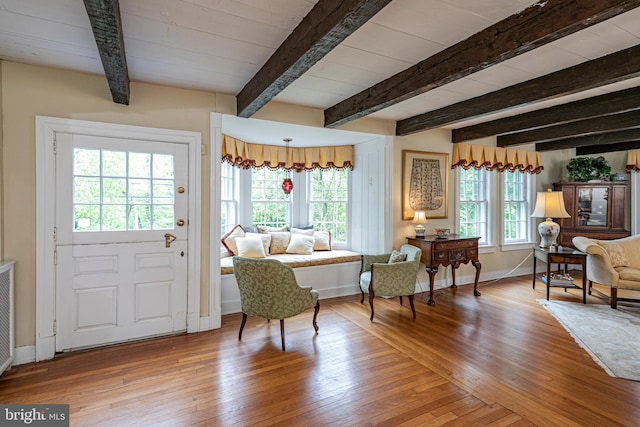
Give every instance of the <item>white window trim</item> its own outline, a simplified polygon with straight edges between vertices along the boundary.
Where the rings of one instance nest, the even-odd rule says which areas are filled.
[[[536,222],[533,218],[529,217],[529,224],[527,234],[527,241],[511,242],[504,242],[504,223],[503,219],[504,205],[504,179],[499,179],[498,181],[500,200],[501,212],[499,224],[499,238],[501,251],[513,251],[518,250],[531,249],[532,244],[535,244],[537,240],[537,226]],[[536,196],[536,175],[528,174],[527,172],[529,182],[528,195],[528,199],[530,202],[530,210],[534,209],[531,203],[535,204]]]
[[[479,253],[491,253],[496,252],[495,237],[495,223],[489,220],[487,222],[487,235],[484,243],[479,243]],[[455,173],[455,218],[454,216],[456,234],[459,234],[460,230],[459,224],[460,222],[460,178],[461,168],[457,167]],[[491,195],[497,193],[492,193],[492,190],[495,185],[496,180],[494,175],[489,172],[486,173],[487,181],[487,188],[488,194],[484,195],[487,197],[487,210],[486,214],[488,219],[492,218],[495,210],[491,202]]]

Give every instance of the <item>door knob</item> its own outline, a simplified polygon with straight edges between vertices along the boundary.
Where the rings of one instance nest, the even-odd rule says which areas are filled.
[[[179,219],[176,221],[176,225],[180,227],[184,226],[185,222],[183,219]]]

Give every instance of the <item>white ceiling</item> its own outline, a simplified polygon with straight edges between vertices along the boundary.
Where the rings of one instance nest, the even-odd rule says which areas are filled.
[[[317,0],[119,0],[130,80],[211,91],[236,95],[312,8]],[[392,0],[386,7],[274,99],[278,101],[325,109],[473,34],[533,4],[536,0]],[[628,12],[532,51],[373,114],[372,117],[399,120],[499,89],[638,44],[640,40],[640,8]],[[0,59],[100,74],[104,74],[85,8],[82,0],[0,0]],[[466,122],[464,125],[640,85],[640,79],[636,79]]]

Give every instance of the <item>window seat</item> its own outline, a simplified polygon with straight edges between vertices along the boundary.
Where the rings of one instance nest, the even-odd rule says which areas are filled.
[[[275,259],[293,268],[335,264],[350,262],[360,262],[362,256],[358,253],[346,250],[332,250],[330,251],[315,251],[310,255],[288,254],[275,254],[266,256],[269,259]],[[222,275],[233,274],[233,257],[223,257],[220,262]]]
[[[299,286],[310,286],[319,291],[321,299],[359,294],[358,278],[361,265],[361,257],[359,253],[346,250],[332,250],[330,251],[314,251],[312,255],[280,254],[270,255],[266,258],[277,259],[292,267]],[[235,275],[233,273],[233,257],[223,257],[221,261],[221,314],[237,313],[241,311],[240,295]]]

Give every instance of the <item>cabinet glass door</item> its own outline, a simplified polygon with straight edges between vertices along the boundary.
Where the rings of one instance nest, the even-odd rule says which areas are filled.
[[[604,187],[592,187],[588,188],[578,188],[578,226],[584,226],[607,227],[608,225],[607,211],[608,197],[608,188]]]

